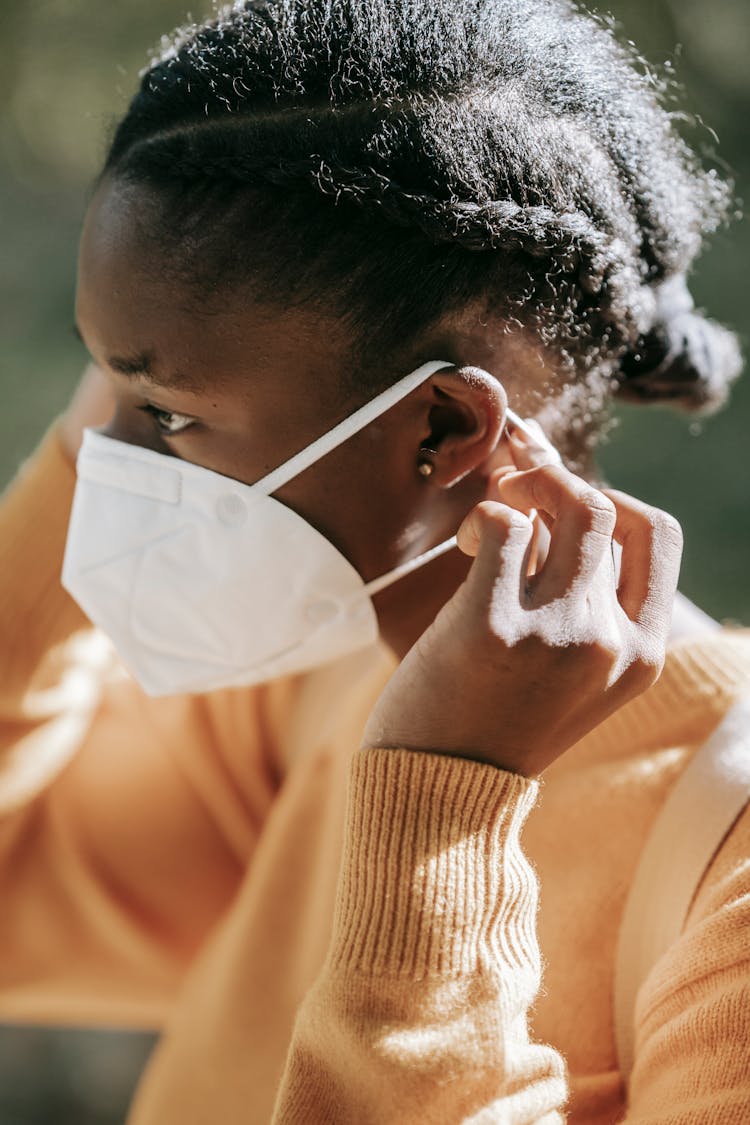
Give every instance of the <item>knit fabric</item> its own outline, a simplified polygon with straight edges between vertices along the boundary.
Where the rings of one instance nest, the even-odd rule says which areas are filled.
[[[701,882],[681,937],[652,970],[637,997],[634,1069],[628,1097],[618,1069],[613,1032],[612,983],[619,922],[643,843],[673,783],[734,700],[750,690],[750,630],[729,627],[672,645],[658,683],[603,722],[535,781],[467,759],[395,748],[358,750],[365,718],[395,665],[381,646],[316,671],[254,688],[161,699],[146,698],[59,584],[74,475],[53,428],[8,492],[0,512],[0,1019],[159,1028],[163,1033],[135,1097],[128,1125],[273,1125],[518,1123],[732,1125],[750,1122],[750,813],[739,816]]]

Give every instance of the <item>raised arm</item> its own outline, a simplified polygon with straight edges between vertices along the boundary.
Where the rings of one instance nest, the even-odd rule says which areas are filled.
[[[548,1123],[563,1120],[567,1091],[564,1061],[556,1050],[528,1038],[528,1015],[540,985],[540,963],[535,924],[537,881],[523,854],[518,836],[545,767],[619,706],[654,682],[663,663],[681,550],[681,535],[674,519],[620,493],[603,494],[559,466],[545,464],[527,451],[521,461],[529,467],[495,482],[503,504],[491,499],[475,508],[459,531],[459,543],[475,560],[467,579],[401,663],[376,704],[365,729],[363,749],[352,765],[347,832],[333,942],[327,962],[300,1011],[276,1108],[275,1125],[319,1125],[342,1122],[456,1125],[469,1122]],[[538,570],[529,570],[530,508],[544,512],[551,533],[549,549]],[[616,577],[612,552],[613,534],[623,546],[621,574]]]

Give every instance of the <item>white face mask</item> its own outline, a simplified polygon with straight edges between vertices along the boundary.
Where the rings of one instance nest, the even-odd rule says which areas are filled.
[[[74,497],[61,581],[93,623],[110,636],[123,661],[149,695],[164,695],[249,685],[309,669],[372,644],[379,630],[371,595],[457,545],[454,537],[367,584],[329,540],[271,494],[380,416],[449,362],[433,360],[416,369],[257,483],[248,485],[179,459],[116,440],[87,429],[77,463],[78,481]],[[510,410],[507,415],[523,431],[529,428]]]

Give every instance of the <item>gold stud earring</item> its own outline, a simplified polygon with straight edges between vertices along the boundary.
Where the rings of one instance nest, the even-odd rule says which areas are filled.
[[[417,471],[425,478],[429,477],[433,474],[435,467],[434,463],[430,459],[429,454],[435,455],[435,451],[424,449],[420,454],[417,464]]]

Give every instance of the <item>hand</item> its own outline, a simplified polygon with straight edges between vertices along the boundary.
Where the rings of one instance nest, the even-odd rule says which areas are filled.
[[[84,427],[104,425],[114,413],[115,401],[109,381],[97,366],[91,362],[85,370],[72,399],[59,424],[59,432],[66,454],[75,462],[82,440]]]
[[[493,475],[490,498],[475,506],[458,532],[459,547],[475,560],[466,579],[397,668],[368,718],[362,745],[442,752],[478,760],[527,776],[536,776],[625,702],[652,685],[663,667],[682,550],[681,528],[672,516],[613,489],[598,490],[561,466],[546,464],[543,449],[520,434],[512,446],[521,471]],[[533,523],[525,513],[537,509],[550,534],[538,568],[531,573]],[[613,545],[622,548],[619,584],[615,575]]]

